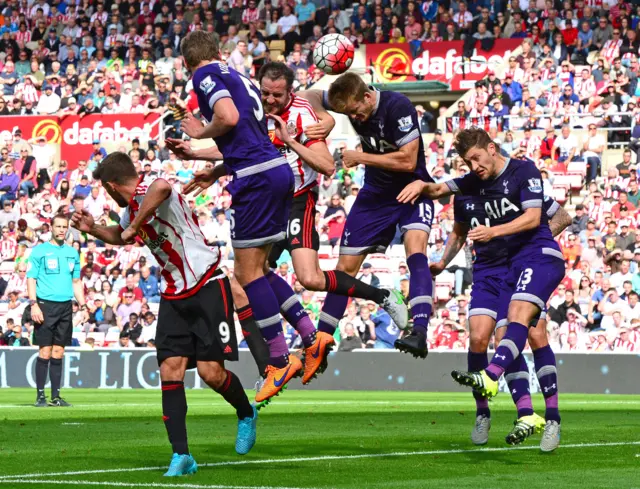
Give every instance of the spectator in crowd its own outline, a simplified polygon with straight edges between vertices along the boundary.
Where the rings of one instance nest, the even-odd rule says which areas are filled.
[[[140,269],[140,278],[139,287],[142,291],[145,299],[147,303],[160,303],[160,293],[158,280],[155,276],[151,274],[150,268],[147,266],[145,266]]]
[[[345,337],[341,339],[339,344],[338,351],[351,351],[364,347],[361,339],[356,333],[354,327],[351,323],[347,323],[345,327]]]

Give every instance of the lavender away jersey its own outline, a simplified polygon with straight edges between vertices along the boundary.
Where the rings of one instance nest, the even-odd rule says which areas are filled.
[[[377,95],[377,104],[370,118],[363,122],[353,119],[349,120],[360,137],[364,153],[383,154],[397,152],[399,148],[417,139],[419,144],[416,169],[412,172],[397,172],[366,166],[365,173],[365,186],[372,190],[382,191],[391,198],[395,199],[397,193],[410,183],[416,180],[422,180],[426,182],[434,182],[427,171],[422,138],[416,110],[407,97],[399,93],[388,91],[378,91],[374,89]],[[330,110],[327,92],[324,92],[324,107]]]
[[[491,274],[489,275],[497,274],[503,278],[506,273],[508,256],[507,249],[502,238],[497,238],[487,243],[476,242],[473,246],[474,254],[473,273]],[[481,207],[477,207],[473,197],[469,196],[456,195],[454,199],[454,220],[472,229],[482,223],[486,225],[486,215],[484,211]],[[543,206],[542,211],[550,221],[560,207],[557,201],[546,195],[543,198]]]
[[[239,120],[237,125],[230,131],[215,139],[216,144],[224,157],[224,164],[233,172],[252,166],[263,164],[282,158],[280,154],[269,139],[264,111],[262,105],[259,91],[251,81],[235,70],[220,62],[215,61],[198,69],[193,76],[193,85],[202,115],[207,121],[211,121],[214,115],[213,108],[216,102],[223,98],[231,98],[239,113]]]
[[[446,182],[449,188],[458,195],[468,196],[469,200],[464,203],[464,209],[472,228],[479,225],[494,226],[508,223],[518,218],[529,208],[542,208],[544,203],[541,175],[539,171],[531,161],[508,159],[501,173],[494,179],[483,181],[473,173]],[[559,246],[553,238],[548,225],[548,215],[542,211],[540,225],[534,229],[478,244],[484,257],[495,255],[503,259],[512,260],[540,254],[551,255],[563,259]]]

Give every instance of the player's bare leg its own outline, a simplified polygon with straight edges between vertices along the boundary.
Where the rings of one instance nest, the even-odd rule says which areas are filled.
[[[549,452],[554,450],[559,446],[561,433],[560,424],[560,416],[558,408],[558,382],[555,355],[548,342],[547,331],[547,323],[546,319],[541,319],[538,323],[535,328],[531,328],[529,332],[529,340],[533,353],[536,372],[541,390],[545,400],[545,426],[540,446],[541,450],[545,452]]]
[[[340,270],[322,271],[319,265],[318,253],[312,249],[298,248],[291,252],[293,264],[298,279],[305,289],[315,291],[323,291],[373,301],[382,306],[392,319],[401,329],[405,329],[408,319],[408,311],[399,291],[391,289],[380,289],[371,286]]]
[[[243,455],[249,452],[254,445],[256,440],[257,410],[250,403],[239,379],[233,372],[226,370],[222,362],[208,361],[199,361],[197,364],[198,373],[202,380],[212,389],[219,394],[232,406],[236,409],[238,420],[238,428],[235,448],[237,453]]]
[[[488,347],[495,325],[495,319],[487,315],[474,315],[469,317],[470,343],[467,360],[469,372],[478,372],[484,370],[488,365],[488,358],[487,353]],[[488,442],[489,432],[491,426],[490,411],[487,397],[474,390],[473,394],[476,404],[476,419],[471,436],[472,442],[476,445],[483,445]]]
[[[269,348],[262,335],[253,315],[251,306],[244,290],[237,281],[234,276],[230,280],[231,287],[234,305],[241,325],[243,336],[256,363],[259,373],[262,377],[266,377],[266,369],[269,364]]]
[[[267,377],[263,386],[256,396],[256,402],[262,402],[278,394],[290,379],[298,375],[302,369],[302,364],[298,358],[289,355],[289,350],[283,332],[278,302],[276,297],[263,270],[271,245],[267,244],[260,247],[234,249],[235,259],[235,277],[243,288],[251,305],[254,316],[264,338],[269,346],[270,354],[269,366],[267,368]]]
[[[331,293],[326,296],[322,311],[320,315],[318,327],[318,336],[325,339],[324,344],[317,353],[305,356],[305,367],[303,379],[304,384],[308,383],[317,373],[325,370],[327,365],[327,358],[331,348],[335,343],[333,336],[340,320],[343,316],[350,297]],[[336,269],[349,275],[355,277],[365,259],[366,255],[350,255],[340,254]]]
[[[413,330],[409,336],[396,340],[394,345],[398,350],[409,353],[416,357],[424,358],[428,355],[427,340],[427,331],[432,310],[433,283],[426,253],[429,235],[430,234],[422,230],[413,229],[407,231],[404,235],[404,243],[408,266],[410,271],[410,283],[409,302],[413,319]]]
[[[197,473],[197,465],[190,453],[188,445],[186,424],[187,404],[184,386],[184,376],[189,359],[185,357],[171,357],[164,360],[160,366],[160,371],[162,395],[162,403],[163,419],[172,448],[173,456],[168,471],[163,475],[172,477]]]

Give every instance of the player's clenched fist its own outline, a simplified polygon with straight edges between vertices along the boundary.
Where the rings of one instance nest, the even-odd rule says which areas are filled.
[[[95,224],[94,219],[90,213],[86,209],[82,209],[77,211],[72,215],[71,220],[72,226],[82,232],[86,232],[87,233],[91,231]]]
[[[342,155],[342,159],[343,163],[346,168],[352,168],[357,166],[362,155],[360,152],[352,150],[345,150]]]
[[[422,193],[425,187],[425,183],[420,180],[416,180],[405,187],[400,193],[397,198],[398,201],[402,203],[409,203],[413,204]]]

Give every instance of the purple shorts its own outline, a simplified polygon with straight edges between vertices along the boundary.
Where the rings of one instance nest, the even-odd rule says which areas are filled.
[[[517,300],[535,303],[540,309],[540,313],[529,326],[536,326],[538,319],[546,319],[546,303],[565,276],[565,262],[556,255],[544,254],[529,256],[524,259],[514,261],[510,267],[509,274],[499,301],[499,307],[496,327],[502,327],[508,324],[507,316],[510,301]]]
[[[374,252],[384,252],[395,236],[398,225],[402,234],[409,230],[421,230],[430,234],[433,212],[433,202],[426,198],[419,199],[415,204],[403,204],[395,200],[397,193],[383,194],[369,190],[365,187],[359,193],[347,218],[341,241],[340,254],[345,255],[362,255]]]
[[[293,198],[294,178],[289,165],[284,159],[285,163],[257,173],[246,172],[254,166],[244,170],[240,177],[236,175],[227,188],[232,195],[231,220],[231,229],[232,247],[237,248],[253,248],[280,241],[285,239],[291,203]]]
[[[497,320],[498,313],[500,308],[500,301],[501,295],[506,286],[504,280],[508,272],[507,266],[499,269],[495,269],[485,272],[474,272],[468,316],[470,318],[474,316],[485,315]]]

